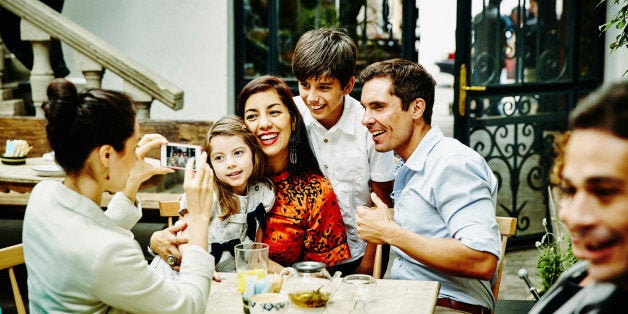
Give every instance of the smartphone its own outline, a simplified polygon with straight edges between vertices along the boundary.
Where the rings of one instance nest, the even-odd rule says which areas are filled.
[[[197,145],[186,144],[178,143],[168,143],[161,146],[161,150],[160,161],[161,166],[170,168],[175,169],[185,169],[187,162],[190,158],[194,159],[194,167],[195,169],[202,151],[202,147]]]

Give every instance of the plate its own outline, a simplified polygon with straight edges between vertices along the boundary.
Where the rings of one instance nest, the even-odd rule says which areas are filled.
[[[62,168],[58,165],[54,164],[49,164],[51,165],[44,165],[34,166],[31,168],[37,175],[47,177],[56,177],[65,176],[65,173]]]

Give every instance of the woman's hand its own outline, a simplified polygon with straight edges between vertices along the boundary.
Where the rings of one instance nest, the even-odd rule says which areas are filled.
[[[163,230],[154,232],[150,239],[150,249],[161,257],[163,261],[167,261],[169,255],[174,256],[179,261],[181,261],[181,253],[178,246],[188,242],[187,238],[177,236],[177,233],[183,230],[188,226],[185,222],[184,224],[174,225]],[[171,267],[178,272],[179,269],[179,263]]]
[[[268,261],[268,268],[267,272],[271,274],[273,273],[278,274],[284,269],[284,267],[278,263],[270,259]]]
[[[196,171],[194,171],[194,159],[189,159],[187,163],[185,171],[184,184],[183,184],[186,197],[187,209],[186,219],[190,227],[188,230],[189,245],[197,245],[206,250],[208,246],[207,233],[212,211],[214,192],[214,178],[213,171],[207,163],[207,153],[203,152],[200,157],[196,166]]]
[[[194,172],[194,159],[189,159],[186,166],[184,181],[183,185],[186,197],[186,201],[188,212],[186,216],[193,220],[197,217],[201,217],[210,218],[213,203],[214,189],[214,175],[212,170],[206,161],[207,159],[207,153],[203,151]]]
[[[168,142],[164,137],[158,134],[146,134],[139,141],[135,152],[137,159],[134,167],[130,173],[123,193],[132,201],[135,202],[137,193],[142,182],[147,180],[156,174],[164,174],[174,172],[174,170],[164,167],[151,165],[145,161],[145,155],[152,149],[157,148]]]

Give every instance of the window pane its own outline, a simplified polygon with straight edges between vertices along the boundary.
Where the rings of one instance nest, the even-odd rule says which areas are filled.
[[[472,5],[473,17],[472,27],[471,80],[472,85],[488,85],[530,83],[566,82],[571,80],[574,36],[574,31],[567,26],[574,17],[569,9],[569,1],[553,0],[540,1],[532,0],[474,0]]]
[[[343,27],[355,41],[359,50],[356,74],[365,66],[373,62],[401,56],[402,12],[402,0],[377,0],[357,1],[353,0],[280,0],[276,2],[260,0],[244,0],[244,34],[246,42],[244,52],[244,74],[247,79],[268,73],[291,79],[291,58],[294,47],[300,36],[308,30],[321,27]],[[274,2],[278,8],[273,9]]]
[[[254,1],[244,1],[244,30],[243,32],[245,40],[244,59],[244,77],[249,78],[267,73],[268,53],[268,8],[263,1]]]

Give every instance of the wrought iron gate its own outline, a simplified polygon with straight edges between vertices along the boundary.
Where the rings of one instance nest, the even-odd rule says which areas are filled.
[[[499,180],[497,215],[518,217],[517,235],[511,243],[525,245],[537,240],[544,231],[542,219],[549,216],[547,188],[549,171],[553,161],[553,142],[556,135],[567,129],[567,117],[581,96],[596,88],[603,80],[603,43],[597,27],[604,22],[605,6],[598,7],[596,1],[576,0],[493,0],[458,1],[455,69],[456,73],[454,103],[454,136],[484,156]]]

